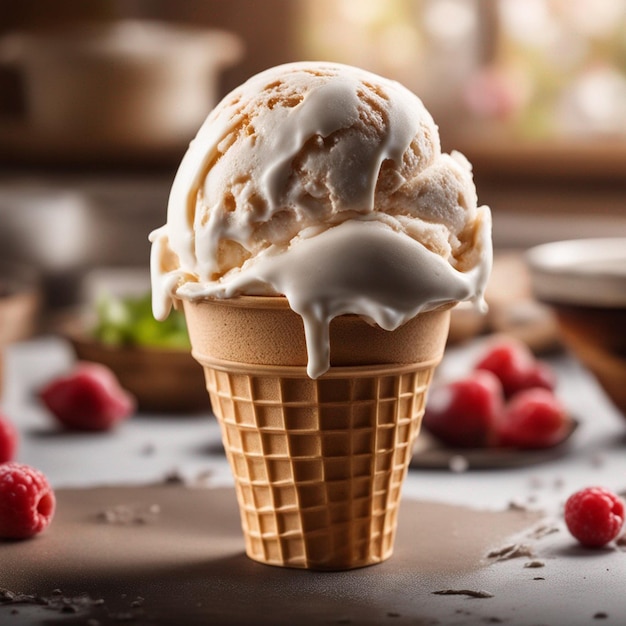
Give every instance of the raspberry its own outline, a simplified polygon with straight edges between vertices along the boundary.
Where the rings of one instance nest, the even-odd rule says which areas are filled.
[[[547,389],[553,391],[556,386],[556,376],[554,370],[546,363],[537,361],[534,366],[525,375],[522,380],[522,385],[523,389],[538,387]]]
[[[551,391],[543,388],[532,388],[521,391],[514,395],[507,405],[497,424],[497,428],[500,445],[522,448],[544,448],[553,446],[564,440],[571,429],[571,419],[564,406]]]
[[[426,429],[447,445],[466,448],[471,447],[485,447],[493,444],[495,437],[495,425],[503,405],[502,387],[498,379],[488,371],[475,371],[466,377],[433,388],[429,395],[423,422]]]
[[[11,462],[0,465],[0,538],[7,539],[25,539],[42,532],[50,523],[53,517],[56,503],[54,493],[43,473],[36,469],[27,465]]]
[[[552,390],[555,386],[555,374],[547,364],[537,361],[528,346],[520,341],[506,337],[493,342],[489,348],[475,364],[475,369],[490,371],[500,379],[506,397],[510,398],[516,393],[522,390],[535,387],[542,387]]]
[[[0,413],[0,463],[4,463],[13,460],[17,449],[18,441],[18,432],[14,424],[7,418]]]
[[[570,532],[582,545],[595,548],[604,546],[617,537],[624,523],[625,506],[623,500],[607,489],[600,487],[590,487],[581,490],[570,496],[566,502],[564,514],[566,524]]]
[[[67,428],[88,431],[101,431],[108,430],[131,415],[136,407],[136,400],[131,394],[121,387],[114,373],[107,367],[98,363],[80,362],[73,371],[49,382],[39,393],[39,397],[54,416]]]

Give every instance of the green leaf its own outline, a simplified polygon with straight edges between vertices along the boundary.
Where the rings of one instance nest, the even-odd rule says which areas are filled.
[[[93,336],[100,341],[112,345],[130,345],[173,348],[178,349],[189,349],[190,345],[184,315],[181,311],[173,310],[167,319],[161,322],[152,317],[151,297],[149,293],[138,297],[114,297],[110,295],[103,295],[96,304],[96,322],[92,330]]]

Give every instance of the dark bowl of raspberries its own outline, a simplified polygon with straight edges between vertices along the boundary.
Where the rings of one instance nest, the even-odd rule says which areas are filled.
[[[523,341],[506,335],[494,335],[482,343],[473,361],[464,374],[455,378],[436,380],[430,390],[423,419],[423,431],[443,449],[455,452],[472,461],[470,465],[485,467],[511,464],[511,459],[543,458],[546,451],[555,449],[566,442],[575,429],[576,423],[557,392],[557,379],[554,371],[547,362],[539,359]],[[422,464],[433,462],[436,457],[431,455],[415,462]]]
[[[550,305],[555,313],[562,341],[581,362],[595,377],[617,409],[626,417],[626,295],[626,238],[601,238],[563,241],[545,244],[531,249],[527,254],[534,294],[538,299]]]

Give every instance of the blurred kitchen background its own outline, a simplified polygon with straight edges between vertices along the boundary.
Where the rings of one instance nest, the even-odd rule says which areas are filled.
[[[460,149],[473,163],[480,201],[493,207],[495,247],[499,251],[523,250],[542,241],[575,237],[626,235],[626,2],[622,0],[261,0],[24,0],[0,3],[0,262],[5,274],[42,281],[45,311],[60,310],[81,300],[99,277],[146,274],[149,254],[148,233],[164,222],[169,186],[186,146],[217,99],[254,73],[278,63],[306,59],[324,59],[354,64],[399,80],[420,95],[440,126],[444,150]]]

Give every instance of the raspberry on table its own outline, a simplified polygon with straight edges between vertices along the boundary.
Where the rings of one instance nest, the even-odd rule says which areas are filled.
[[[17,451],[18,441],[19,438],[17,429],[11,420],[10,421],[7,417],[0,413],[0,463],[4,463],[13,460]]]
[[[611,491],[602,487],[590,487],[581,490],[570,496],[566,502],[564,514],[566,524],[571,534],[584,546],[597,548],[605,545],[617,537],[624,523],[625,507],[623,500]]]
[[[54,493],[45,476],[42,472],[30,466],[13,462],[0,464],[0,539],[24,539],[34,536],[47,528],[53,517],[55,510],[56,502]]]
[[[39,398],[60,424],[69,429],[88,431],[105,431],[111,429],[132,415],[136,407],[136,398],[122,387],[112,370],[104,365],[92,362],[78,362],[70,372],[56,377],[47,383],[39,392]]]
[[[450,446],[466,448],[475,447],[489,447],[495,443],[496,431],[496,423],[503,408],[504,399],[501,382],[489,371],[477,370],[464,377],[445,384],[433,386],[430,392],[423,419],[424,428],[445,444]]]
[[[497,424],[497,428],[500,445],[522,448],[544,448],[553,446],[565,440],[572,428],[572,420],[565,407],[551,390],[539,387],[521,390],[515,394],[506,406]]]
[[[548,364],[537,360],[527,344],[512,337],[503,336],[492,340],[480,358],[475,364],[475,369],[490,371],[500,379],[506,397],[509,398],[518,392],[526,389],[538,387],[553,390],[556,385],[556,377],[554,372]]]

